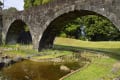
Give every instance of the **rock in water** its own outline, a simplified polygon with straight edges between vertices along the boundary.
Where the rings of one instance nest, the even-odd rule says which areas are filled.
[[[68,66],[62,65],[60,66],[60,70],[68,72],[72,71],[69,69],[71,68],[66,67]]]
[[[2,69],[5,65],[4,61],[3,63],[2,61],[0,64],[0,69]]]

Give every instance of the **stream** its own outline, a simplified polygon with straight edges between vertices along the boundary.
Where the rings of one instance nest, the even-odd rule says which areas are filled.
[[[85,65],[82,62],[86,59],[81,58],[77,59],[74,58],[73,60],[70,56],[69,58],[64,57],[66,60],[59,62],[49,61],[40,61],[38,62],[29,60],[25,60],[21,62],[16,63],[10,66],[6,67],[1,70],[0,76],[0,80],[58,80],[62,77],[70,73],[71,72],[76,70]],[[69,59],[71,60],[67,61]]]

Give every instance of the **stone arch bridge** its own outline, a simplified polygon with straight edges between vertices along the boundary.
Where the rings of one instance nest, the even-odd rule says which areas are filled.
[[[34,49],[38,49],[39,50],[42,48],[52,47],[53,43],[57,33],[61,30],[62,30],[62,26],[69,21],[79,16],[92,15],[98,15],[103,16],[110,20],[119,30],[120,28],[120,0],[54,0],[54,1],[47,4],[31,8],[23,11],[17,12],[13,14],[6,16],[3,17],[3,26],[1,27],[2,35],[2,42],[5,43],[7,36],[9,30],[11,25],[16,22],[21,23],[21,22],[26,24],[29,26],[31,37],[32,35],[32,42]],[[16,28],[18,28],[17,26]]]

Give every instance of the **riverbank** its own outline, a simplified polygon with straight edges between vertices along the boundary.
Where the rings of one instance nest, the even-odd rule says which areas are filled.
[[[105,41],[97,42],[84,41],[73,39],[65,38],[57,37],[55,40],[54,45],[55,43],[54,48],[46,50],[42,50],[41,52],[37,52],[37,51],[32,49],[32,45],[22,45],[18,44],[14,45],[6,45],[0,46],[0,56],[2,52],[4,56],[14,57],[18,56],[23,57],[33,57],[35,59],[39,59],[44,58],[42,59],[48,58],[52,58],[59,57],[59,56],[71,54],[75,52],[79,52],[79,51],[81,52],[85,50],[90,51],[94,51],[106,53],[110,56],[110,55],[114,56],[115,54],[115,57],[120,55],[120,43],[119,41],[115,42],[117,41],[107,41],[109,42]],[[32,56],[37,56],[35,57]]]
[[[85,49],[90,50],[100,51],[113,53],[120,54],[120,41],[95,41],[97,42],[89,41],[85,41],[73,39],[67,38],[58,37],[55,39],[55,43],[53,44],[57,45],[55,47],[57,46],[62,48],[66,48],[65,47],[69,49],[67,50],[71,49],[71,48],[76,50],[77,49],[83,49],[81,50]]]
[[[56,38],[54,47],[53,49],[43,50],[40,52],[38,52],[34,50],[32,50],[32,46],[30,45],[24,46],[18,45],[6,46],[0,47],[1,52],[4,53],[4,56],[16,57],[18,56],[23,57],[27,57],[34,61],[38,61],[39,63],[39,60],[49,59],[56,58],[55,60],[56,62],[58,61],[59,63],[60,59],[57,59],[58,57],[65,56],[78,52],[76,53],[83,53],[83,56],[84,54],[86,58],[91,58],[91,62],[92,61],[88,67],[79,71],[79,70],[75,73],[71,75],[64,79],[67,80],[93,80],[100,79],[105,80],[110,79],[108,80],[118,79],[120,76],[120,69],[119,65],[120,61],[120,43],[119,41],[115,42],[116,41],[100,42],[96,42],[82,41],[73,39],[63,38]],[[89,53],[85,55],[85,52],[89,52]],[[92,53],[93,54],[88,54],[90,53]],[[116,67],[117,66],[119,67]]]
[[[84,67],[86,68],[81,69],[74,73],[68,76],[67,76],[63,79],[61,80],[119,80],[120,78],[120,61],[110,57],[104,55],[104,56],[99,57],[95,58],[93,58],[92,62],[88,65],[90,66]]]

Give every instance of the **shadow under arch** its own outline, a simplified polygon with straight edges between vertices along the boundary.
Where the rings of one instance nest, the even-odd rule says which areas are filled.
[[[54,43],[55,37],[58,36],[56,35],[60,33],[60,31],[64,29],[64,27],[62,27],[71,21],[77,18],[78,17],[89,15],[95,15],[106,18],[108,20],[111,22],[113,21],[111,21],[106,17],[100,14],[93,11],[85,10],[79,10],[81,11],[75,10],[75,11],[71,11],[67,13],[65,13],[61,15],[54,19],[44,31],[40,40],[39,45],[39,52],[41,49],[52,48]],[[117,25],[116,27],[118,28]]]
[[[31,44],[32,42],[32,37],[30,31],[28,27],[25,23],[24,21],[17,19],[19,20],[15,20],[10,26],[7,33],[6,37],[5,44],[14,44],[18,43],[23,44]]]

